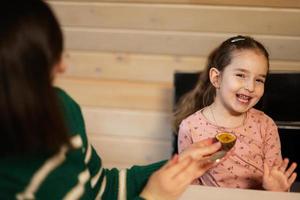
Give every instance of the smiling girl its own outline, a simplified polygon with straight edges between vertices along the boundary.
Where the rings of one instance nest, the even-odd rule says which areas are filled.
[[[206,69],[201,75],[195,88],[183,97],[180,102],[175,111],[175,128],[178,132],[178,145],[179,153],[195,142],[205,138],[212,137],[221,132],[229,132],[235,134],[237,140],[233,149],[231,149],[227,156],[206,173],[194,182],[196,183],[209,186],[239,188],[262,189],[276,191],[287,191],[296,179],[296,174],[294,171],[296,167],[296,162],[288,167],[289,160],[281,157],[280,141],[277,127],[273,120],[261,111],[253,108],[264,94],[264,85],[269,69],[269,56],[267,51],[262,44],[250,37],[246,36],[236,36],[225,41],[209,55]]]

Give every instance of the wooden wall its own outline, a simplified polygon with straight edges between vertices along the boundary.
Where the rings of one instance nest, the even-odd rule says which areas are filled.
[[[56,84],[70,93],[82,106],[90,139],[104,160],[107,166],[125,167],[134,164],[143,164],[170,157],[172,140],[170,123],[173,98],[173,73],[178,70],[185,71],[198,71],[203,69],[206,57],[213,48],[228,37],[239,34],[251,35],[266,45],[271,55],[271,71],[287,71],[292,73],[300,70],[300,1],[294,0],[151,0],[48,0],[56,13],[63,27],[66,41],[66,57],[69,67],[65,75],[58,78]]]

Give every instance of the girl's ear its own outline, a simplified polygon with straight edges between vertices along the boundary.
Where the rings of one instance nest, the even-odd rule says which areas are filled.
[[[214,67],[212,67],[209,71],[209,75],[210,81],[215,88],[218,89],[220,86],[220,71]]]

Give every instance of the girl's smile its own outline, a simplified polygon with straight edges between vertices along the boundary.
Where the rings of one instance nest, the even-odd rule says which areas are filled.
[[[249,103],[249,102],[252,98],[252,97],[242,94],[238,94],[236,95],[238,99],[238,101],[242,102],[240,103],[245,103],[245,104]]]

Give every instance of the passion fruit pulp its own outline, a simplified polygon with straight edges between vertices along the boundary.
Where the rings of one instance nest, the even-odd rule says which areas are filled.
[[[236,139],[236,135],[232,133],[226,132],[220,132],[222,133],[218,133],[215,137],[222,145],[222,150],[227,151],[228,151],[235,145]]]

